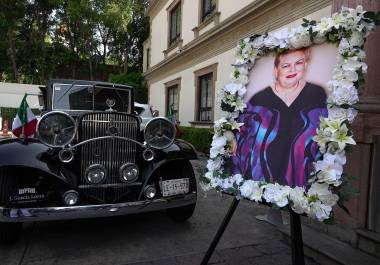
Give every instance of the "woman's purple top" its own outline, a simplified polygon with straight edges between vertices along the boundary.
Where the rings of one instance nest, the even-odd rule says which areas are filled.
[[[313,163],[320,154],[318,144],[311,139],[316,134],[316,130],[319,126],[321,116],[327,117],[326,100],[326,94],[322,87],[307,82],[305,86],[298,96],[289,107],[268,87],[253,96],[247,104],[247,106],[243,113],[239,116],[238,121],[245,123],[241,128],[240,132],[236,133],[237,145],[237,149],[236,156],[232,156],[232,170],[234,174],[239,173],[254,180],[265,180],[266,182],[277,183],[291,187],[300,186],[306,186],[308,177],[312,169]]]

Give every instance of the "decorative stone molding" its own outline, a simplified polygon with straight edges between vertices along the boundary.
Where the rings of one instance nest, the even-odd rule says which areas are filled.
[[[215,25],[213,25],[214,27],[218,25],[220,22],[220,12],[214,12],[209,18],[202,22],[196,27],[191,30],[194,32],[194,38],[198,38],[199,36],[200,35],[204,33],[205,32],[201,32],[202,30],[202,29],[206,28],[209,24],[213,23]]]

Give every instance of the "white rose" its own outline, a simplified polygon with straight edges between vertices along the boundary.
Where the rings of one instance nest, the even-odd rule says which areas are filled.
[[[222,179],[220,185],[224,190],[226,190],[230,188],[233,188],[233,180],[229,178],[225,178],[227,179]]]
[[[349,88],[345,87],[337,87],[332,90],[332,92],[329,97],[329,102],[332,102],[338,105],[348,104],[349,105],[353,105],[358,102],[359,99],[357,89],[353,86]]]
[[[224,147],[227,143],[227,142],[226,138],[222,136],[218,136],[214,135],[213,138],[212,145],[210,149],[210,158],[215,158],[220,154],[224,154],[225,150],[224,151]]]
[[[223,159],[220,157],[218,157],[214,159],[209,159],[207,162],[207,169],[212,172],[216,170],[222,169],[221,168],[223,164]]]
[[[363,37],[361,33],[356,31],[353,31],[352,33],[349,41],[352,47],[354,46],[361,47],[363,45],[364,41]]]
[[[238,185],[240,185],[244,180],[241,174],[236,174],[232,176],[232,181]]]
[[[289,38],[290,34],[287,28],[285,28],[280,30],[279,30],[271,34],[277,47],[281,48],[285,48],[288,47],[289,42]]]
[[[348,108],[348,109],[335,106],[329,106],[328,111],[329,118],[334,119],[338,119],[342,121],[347,120],[351,123],[353,122],[358,112],[356,109],[352,108]]]
[[[366,66],[364,66],[362,62],[359,61],[357,57],[350,57],[346,59],[345,58],[342,65],[342,69],[345,71],[356,71],[360,69],[361,68],[365,68],[366,71]]]
[[[223,181],[219,178],[211,178],[210,182],[210,186],[213,188],[216,188],[221,186],[222,182]]]
[[[346,38],[342,38],[339,44],[338,49],[339,54],[343,54],[350,51],[352,48],[351,44],[350,43]]]
[[[296,187],[290,190],[289,197],[292,203],[292,207],[293,211],[299,214],[302,214],[307,211],[309,206],[307,197],[305,195],[305,191],[303,187]]]
[[[273,184],[269,184],[265,185],[265,189],[264,191],[263,198],[269,203],[271,203],[275,204],[279,207],[283,207],[287,205],[288,203],[288,198],[290,190],[290,186],[282,186],[277,183]]]
[[[312,44],[311,42],[309,33],[307,28],[300,26],[301,27],[294,28],[290,36],[290,43],[292,47],[296,49],[309,46]]]
[[[239,89],[240,86],[241,88],[242,84],[234,83],[230,83],[226,85],[225,84],[224,90],[229,93],[234,95]]]
[[[326,205],[323,204],[319,201],[316,202],[312,203],[309,209],[308,210],[307,214],[312,217],[318,219],[319,221],[323,221],[329,218],[333,207]]]
[[[263,192],[262,188],[259,186],[259,182],[258,181],[248,180],[243,183],[243,184],[240,188],[240,192],[242,197],[247,198],[254,201],[259,202],[262,200],[262,196]]]
[[[254,49],[258,50],[262,48],[264,45],[264,39],[265,39],[263,35],[262,35],[258,37],[253,40],[251,44],[253,48]]]
[[[268,35],[264,40],[264,43],[265,47],[266,47],[270,49],[276,48],[279,44],[279,43],[272,35]]]

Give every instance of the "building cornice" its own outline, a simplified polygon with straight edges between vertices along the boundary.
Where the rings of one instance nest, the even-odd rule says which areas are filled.
[[[149,16],[150,18],[156,9],[157,10],[161,5],[159,4],[163,4],[167,2],[167,0],[150,0],[149,3],[149,4],[145,11],[145,16]]]
[[[163,74],[168,75],[170,74],[169,66],[171,69],[176,64],[183,62],[189,63],[189,59],[193,61],[196,59],[200,60],[210,58],[226,51],[236,46],[238,40],[242,38],[250,36],[256,33],[263,33],[285,25],[327,6],[331,4],[331,0],[310,1],[292,0],[264,0],[260,1],[255,1],[217,25],[206,33],[202,35],[183,46],[181,52],[169,56],[148,70],[144,75],[148,80],[154,79]],[[280,15],[274,10],[281,6],[285,6],[279,10],[286,10],[285,15]],[[219,41],[223,45],[216,45],[216,50],[209,47]],[[292,12],[288,12],[287,5],[292,6]],[[274,12],[276,16],[268,16],[270,12]],[[190,56],[193,54],[197,54],[197,56]]]

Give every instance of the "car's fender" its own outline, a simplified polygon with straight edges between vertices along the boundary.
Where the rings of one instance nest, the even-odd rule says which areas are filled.
[[[50,159],[49,148],[37,140],[32,138],[26,139],[11,138],[9,139],[0,140],[0,167],[6,167],[10,168],[21,167],[26,169],[31,168],[45,173],[45,174],[62,180],[68,184],[70,182],[65,175],[59,173],[61,168],[55,161]]]
[[[193,145],[181,139],[175,139],[172,145],[160,151],[160,153],[163,153],[166,158],[169,159],[180,158],[184,158],[190,160],[197,160],[198,156],[195,149]]]

